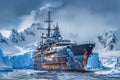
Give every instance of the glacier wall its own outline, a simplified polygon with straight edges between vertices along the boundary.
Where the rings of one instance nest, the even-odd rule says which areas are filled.
[[[9,56],[4,56],[4,55],[1,49],[0,50],[0,72],[13,71],[13,69],[33,69],[33,61],[34,53],[32,52],[27,52],[21,55]]]
[[[28,52],[26,53],[25,53],[21,55],[12,56],[10,59],[11,62],[14,69],[33,69],[33,59],[34,53],[32,52]]]
[[[10,71],[14,70],[13,69],[11,62],[9,61],[9,57],[8,56],[4,56],[4,55],[1,49],[0,50],[0,72]]]

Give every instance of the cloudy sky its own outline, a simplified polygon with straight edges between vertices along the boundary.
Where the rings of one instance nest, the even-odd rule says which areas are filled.
[[[120,0],[0,0],[0,30],[3,34],[7,34],[9,30],[14,29],[21,30],[21,31],[30,26],[38,17],[43,20],[45,14],[44,12],[48,10],[47,8],[50,7],[53,9],[52,12],[52,16],[54,20],[58,21],[61,29],[62,34],[66,34],[63,36],[68,36],[69,38],[80,40],[91,40],[98,34],[107,30],[115,30],[120,27]],[[41,11],[42,13],[38,13]]]

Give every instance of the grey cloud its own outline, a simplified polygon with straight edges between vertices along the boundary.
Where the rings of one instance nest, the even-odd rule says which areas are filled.
[[[120,12],[120,0],[65,0],[65,4],[72,5],[77,7],[90,9],[92,11],[96,13],[102,12],[100,13],[109,12],[114,12],[112,13]]]
[[[0,0],[0,29],[5,29],[10,28],[8,29],[17,28],[17,24],[18,26],[20,22],[19,17],[26,15],[28,15],[32,12],[31,11],[36,9],[42,6],[46,3],[48,2],[49,3],[54,1],[56,0]]]
[[[34,9],[37,8],[40,2],[40,0],[35,0],[37,1],[33,0],[0,0],[0,29],[6,28],[7,30],[7,28],[11,29],[12,28],[16,28],[19,23],[19,17],[23,15],[29,14],[33,8]]]
[[[72,9],[77,9],[75,10],[77,14],[77,11],[81,12],[81,9],[85,9],[91,12],[91,14],[100,16],[104,17],[108,19],[108,23],[113,24],[120,25],[119,21],[120,19],[120,0],[0,0],[0,29],[6,29],[17,28],[20,23],[19,17],[30,14],[32,10],[36,10],[38,8],[42,6],[46,3],[63,2],[63,5],[62,6],[57,8],[54,12],[56,12],[62,9],[66,8],[67,11],[67,8],[71,8],[71,10],[68,11],[68,13],[71,13],[73,10]],[[72,17],[69,14],[65,16]]]

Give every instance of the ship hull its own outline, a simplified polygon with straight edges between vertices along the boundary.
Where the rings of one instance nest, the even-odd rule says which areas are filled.
[[[88,59],[92,53],[93,47],[94,49],[95,44],[88,43],[90,44],[84,44],[74,45],[70,46],[72,45],[63,48],[56,51],[51,52],[49,53],[45,51],[41,50],[39,50],[39,51],[35,53],[34,64],[34,69],[37,70],[57,70],[72,71],[86,71],[86,67]]]

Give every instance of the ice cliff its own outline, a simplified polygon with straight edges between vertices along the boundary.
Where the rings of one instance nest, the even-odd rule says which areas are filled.
[[[9,57],[8,56],[4,56],[4,55],[1,49],[0,50],[0,72],[8,71],[12,71],[13,69],[11,62],[9,61]]]
[[[14,69],[33,69],[33,59],[34,55],[33,52],[29,52],[19,55],[10,56],[8,57],[9,56],[4,56],[4,55],[1,49],[0,50],[0,72],[11,71]]]
[[[33,52],[28,52],[26,53],[25,53],[21,55],[12,56],[10,59],[11,62],[14,69],[33,69],[33,56],[34,56]]]
[[[93,69],[101,69],[103,67],[101,62],[100,62],[98,53],[93,53],[89,58],[88,60],[87,67],[88,70]]]

